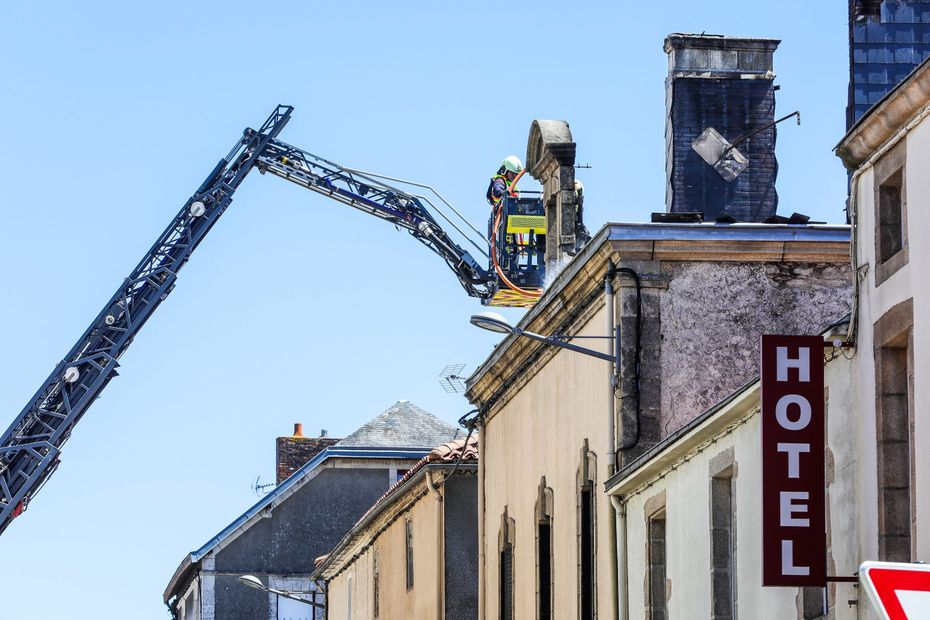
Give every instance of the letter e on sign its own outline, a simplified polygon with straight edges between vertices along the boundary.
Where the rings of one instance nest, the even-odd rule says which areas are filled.
[[[763,335],[761,348],[762,506],[763,586],[824,586],[826,578],[826,545],[824,491],[825,485],[824,452],[825,433],[824,420],[823,338],[815,336],[785,336]]]

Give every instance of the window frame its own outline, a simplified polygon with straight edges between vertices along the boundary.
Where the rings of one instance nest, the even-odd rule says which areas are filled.
[[[546,486],[546,478],[542,477],[539,487],[536,509],[536,620],[552,620],[554,611],[554,596],[555,588],[554,577],[553,512],[553,490]],[[546,540],[548,556],[543,558],[543,527],[547,532]]]
[[[873,324],[873,339],[875,371],[875,421],[876,427],[877,501],[879,560],[909,562],[916,558],[916,461],[913,318],[913,298],[893,306]],[[902,523],[888,523],[902,511],[899,496],[895,507],[889,507],[889,496],[899,495],[902,490],[907,494],[906,509],[907,535],[892,532]],[[905,410],[903,421],[901,411],[894,411],[895,402],[900,403],[903,394]],[[905,549],[893,544],[896,538],[905,538]],[[896,467],[888,465],[893,460]]]
[[[646,558],[647,571],[646,580],[647,584],[646,599],[646,619],[651,620],[665,620],[669,619],[668,612],[667,587],[668,573],[667,548],[667,515],[665,506],[662,507],[648,516],[646,522],[647,551]],[[656,559],[657,555],[661,555],[661,608],[658,614],[655,608],[656,588],[655,570],[659,565]],[[659,554],[655,544],[654,529],[656,524],[661,521],[662,525],[662,545],[661,554]]]
[[[873,170],[874,236],[875,268],[875,287],[879,286],[909,262],[909,248],[908,237],[906,149],[907,140],[903,140],[877,161]],[[889,253],[886,248],[887,222],[889,218],[883,197],[883,191],[890,187],[897,187],[899,196],[897,219],[899,220],[901,248]]]
[[[514,562],[515,521],[509,516],[507,507],[505,505],[499,536],[498,553],[498,603],[500,620],[513,620],[515,616],[515,585]],[[505,597],[509,586],[510,598]]]
[[[404,523],[405,541],[405,575],[406,591],[409,592],[415,587],[414,560],[414,547],[412,518],[407,518]]]
[[[712,475],[710,479],[710,530],[711,562],[710,566],[711,586],[711,619],[716,620],[735,620],[737,616],[736,577],[737,572],[736,551],[735,468],[731,466]],[[721,571],[725,576],[726,593],[718,592],[718,575]],[[723,541],[726,543],[725,558],[718,557],[718,552],[722,552]],[[725,599],[721,601],[721,594],[725,594]]]
[[[577,541],[576,546],[577,570],[578,620],[596,620],[598,616],[598,574],[597,565],[598,561],[597,510],[597,458],[595,453],[590,451],[588,439],[586,437],[580,452],[580,461],[577,473],[576,486],[576,503]],[[587,519],[585,517],[584,499],[586,495],[589,499]],[[590,546],[590,558],[585,557],[585,546]],[[586,528],[589,533],[586,541]],[[589,583],[585,584],[587,574]],[[590,586],[586,591],[585,585]]]

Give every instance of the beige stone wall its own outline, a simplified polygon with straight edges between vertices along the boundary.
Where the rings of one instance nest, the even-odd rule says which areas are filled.
[[[910,244],[910,269],[912,293],[914,298],[914,368],[916,380],[913,402],[916,408],[914,413],[915,427],[913,431],[916,442],[915,450],[916,498],[916,558],[930,562],[930,472],[930,385],[927,380],[930,375],[930,286],[930,207],[930,177],[927,173],[927,164],[930,160],[930,122],[925,120],[908,138],[908,220]]]
[[[878,468],[876,414],[876,378],[874,326],[895,307],[909,299],[913,300],[913,328],[912,359],[915,378],[911,400],[913,452],[912,490],[916,491],[911,503],[915,513],[912,529],[912,546],[914,559],[928,560],[930,554],[930,504],[930,413],[927,405],[930,387],[926,379],[930,374],[930,321],[930,288],[927,277],[930,272],[930,178],[925,172],[930,156],[930,122],[925,120],[907,135],[903,146],[906,154],[905,181],[908,262],[879,283],[875,239],[875,195],[876,167],[870,168],[858,178],[857,199],[857,249],[861,285],[857,337],[858,350],[856,379],[860,404],[860,511],[862,515],[860,536],[862,560],[879,558],[878,535]]]
[[[484,548],[486,569],[484,593],[487,619],[499,617],[499,534],[505,507],[514,524],[515,618],[534,618],[536,614],[536,542],[535,509],[541,477],[545,476],[547,485],[553,490],[553,547],[555,588],[553,618],[567,619],[578,617],[578,470],[585,438],[597,460],[594,494],[596,504],[597,588],[597,618],[612,618],[609,530],[612,526],[608,500],[602,491],[607,475],[607,445],[608,363],[569,351],[560,351],[531,378],[526,386],[513,394],[502,415],[492,415],[488,421],[481,449],[485,477]],[[602,309],[595,313],[581,331],[580,335],[604,335],[606,319]],[[595,341],[588,340],[591,347],[604,347]]]
[[[374,616],[374,553],[378,555],[380,601],[379,618],[385,620],[404,618],[423,620],[441,618],[441,612],[437,612],[441,593],[442,563],[441,546],[436,545],[443,521],[438,517],[435,496],[430,494],[421,498],[404,514],[398,518],[344,571],[329,582],[328,620],[371,620]],[[411,590],[406,589],[405,520],[411,518],[413,525],[414,572],[414,586]],[[373,533],[381,528],[376,522],[367,530]],[[423,489],[422,483],[414,492]]]

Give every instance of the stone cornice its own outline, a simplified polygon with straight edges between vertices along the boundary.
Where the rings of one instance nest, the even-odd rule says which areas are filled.
[[[543,334],[576,332],[602,304],[603,281],[610,259],[617,265],[657,261],[849,263],[849,226],[803,226],[760,224],[606,224],[565,268],[518,324],[521,329]],[[466,398],[491,416],[508,400],[508,395],[531,378],[558,349],[530,339],[508,334],[467,381]],[[666,284],[654,274],[642,274],[644,287],[662,287]],[[622,287],[633,284],[621,280]]]

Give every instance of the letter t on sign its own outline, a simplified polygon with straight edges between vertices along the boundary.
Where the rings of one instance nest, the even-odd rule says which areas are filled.
[[[824,448],[825,443],[822,352],[824,339],[814,336],[767,336],[762,336],[761,356],[762,516],[763,586],[824,586],[826,578],[825,489]]]

